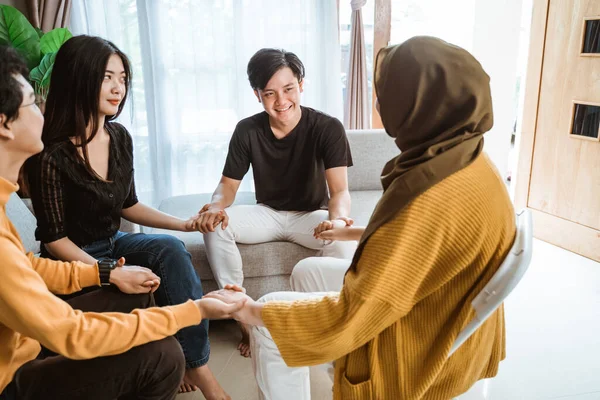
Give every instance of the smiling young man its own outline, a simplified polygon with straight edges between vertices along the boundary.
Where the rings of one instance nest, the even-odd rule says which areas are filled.
[[[294,53],[269,48],[260,50],[250,59],[247,70],[250,84],[264,111],[239,122],[232,136],[222,178],[213,195],[211,203],[204,205],[195,226],[203,233],[209,262],[216,280],[221,288],[228,284],[243,285],[242,259],[235,243],[254,244],[275,241],[290,241],[308,248],[322,250],[321,255],[339,258],[351,258],[355,245],[342,242],[327,242],[315,238],[315,233],[335,225],[351,225],[350,212],[350,198],[347,181],[347,168],[352,165],[350,149],[343,125],[339,120],[314,109],[301,106],[300,100],[303,90],[305,71],[303,64]],[[252,165],[257,204],[231,207],[242,179]],[[243,355],[249,355],[249,348],[243,341],[240,346]]]

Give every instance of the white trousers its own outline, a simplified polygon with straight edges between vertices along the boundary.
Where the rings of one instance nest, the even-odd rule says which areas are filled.
[[[319,255],[337,258],[351,258],[356,248],[356,242],[329,242],[313,238],[314,228],[321,222],[328,219],[328,210],[319,210],[311,212],[296,212],[278,211],[264,205],[258,205],[243,205],[235,206],[225,209],[229,216],[229,225],[224,231],[220,225],[216,227],[215,232],[204,233],[204,239],[207,255],[215,280],[221,288],[228,284],[235,284],[243,286],[243,268],[241,256],[236,243],[249,244],[255,244],[276,241],[289,241],[311,249],[321,250]]]
[[[259,399],[266,400],[307,400],[311,399],[309,371],[309,367],[288,367],[282,357],[274,341],[267,328],[263,327],[251,327],[250,332],[250,339],[253,367],[259,390]],[[351,259],[342,260],[331,258],[310,257],[299,262],[294,269],[291,279],[291,286],[297,290],[306,290],[310,292],[280,292],[267,294],[257,301],[266,302],[275,300],[292,301],[314,298],[321,298],[328,292],[341,290],[344,275],[350,265]],[[333,362],[324,365],[333,381]]]

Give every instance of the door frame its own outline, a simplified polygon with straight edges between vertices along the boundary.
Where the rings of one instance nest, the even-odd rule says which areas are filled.
[[[522,120],[520,136],[518,140],[518,161],[515,179],[515,193],[514,202],[517,209],[527,208],[528,202],[534,149],[540,97],[541,81],[543,70],[544,55],[550,0],[533,0],[532,21],[531,26]],[[539,239],[553,244],[594,260],[600,261],[600,231],[535,209],[530,209],[533,217],[534,236]]]

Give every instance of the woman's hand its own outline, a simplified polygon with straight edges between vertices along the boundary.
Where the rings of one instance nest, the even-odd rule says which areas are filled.
[[[220,223],[223,230],[228,226],[229,218],[226,211],[224,209],[214,206],[211,204],[205,204],[199,212],[198,217],[195,223],[195,229],[203,233],[214,232],[217,227]]]
[[[238,299],[229,303],[220,300],[216,298],[206,296],[201,299],[194,301],[202,316],[202,319],[226,319],[233,318],[236,312],[240,311],[246,302],[246,299]]]
[[[196,231],[196,224],[198,220],[200,217],[200,213],[197,213],[186,220],[182,220],[181,228],[179,230],[183,232],[189,232]]]
[[[244,289],[236,285],[226,285],[224,289],[211,292],[204,296],[204,299],[215,299],[230,304],[234,304],[240,301],[245,301],[244,306],[238,311],[232,313],[232,317],[238,321],[244,324],[256,326],[265,326],[261,316],[262,312],[263,303],[256,302],[244,293]]]
[[[340,228],[352,226],[354,222],[352,218],[344,217],[339,217],[333,220],[326,220],[321,222],[314,230],[313,236],[316,238],[323,232],[336,228]]]
[[[364,227],[343,227],[339,228],[335,228],[328,230],[322,232],[315,237],[318,239],[332,241],[355,241],[360,240],[361,235],[364,231]]]

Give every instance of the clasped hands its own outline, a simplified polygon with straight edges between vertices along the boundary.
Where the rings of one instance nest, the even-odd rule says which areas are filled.
[[[215,306],[215,311],[217,307],[221,307],[226,315],[221,315],[211,314],[210,318],[218,319],[227,318],[232,318],[244,324],[255,326],[265,326],[261,316],[262,308],[263,304],[256,302],[246,294],[243,288],[237,285],[226,285],[224,289],[216,290],[205,295],[200,301],[212,301]],[[224,308],[221,304],[225,303],[230,308]],[[203,318],[207,318],[202,310],[203,312]]]
[[[229,218],[225,210],[206,203],[199,212],[183,222],[183,227],[180,229],[185,232],[198,231],[204,233],[213,232],[220,223],[223,230],[228,226]]]

